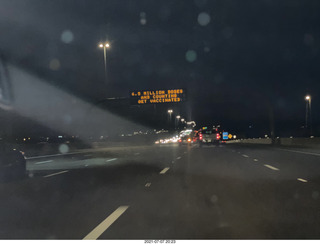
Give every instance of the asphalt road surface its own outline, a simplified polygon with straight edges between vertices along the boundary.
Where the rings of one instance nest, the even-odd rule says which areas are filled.
[[[63,155],[54,155],[29,158],[27,163],[28,175],[25,179],[8,182],[0,184],[0,239],[320,239],[320,153],[297,148],[284,149],[264,146],[228,144],[227,145],[196,147],[198,146],[157,145],[89,150]]]

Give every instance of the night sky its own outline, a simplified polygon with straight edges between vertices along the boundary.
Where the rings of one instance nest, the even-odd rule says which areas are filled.
[[[269,132],[269,113],[270,107],[274,112],[276,133],[280,136],[300,135],[305,121],[305,102],[304,97],[308,92],[312,97],[312,122],[315,135],[320,135],[319,95],[320,87],[320,0],[255,0],[249,1],[227,0],[136,1],[124,0],[0,0],[0,50],[11,64],[45,79],[49,83],[70,93],[94,103],[108,97],[128,97],[130,90],[185,88],[188,93],[188,102],[183,104],[158,106],[155,116],[154,106],[138,107],[106,105],[109,109],[125,117],[156,127],[166,121],[166,109],[170,107],[186,118],[195,120],[199,126],[205,125],[222,124],[225,129],[250,136],[260,136]],[[111,46],[107,53],[107,79],[105,79],[103,53],[98,47],[99,41],[109,41]],[[247,129],[254,129],[254,134]]]

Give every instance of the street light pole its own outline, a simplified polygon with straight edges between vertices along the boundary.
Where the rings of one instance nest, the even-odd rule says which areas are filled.
[[[169,127],[170,129],[171,118],[171,114],[172,116],[173,110],[171,109],[168,110],[169,118]]]
[[[176,116],[175,125],[176,130],[179,126],[178,127],[179,123],[179,120],[181,116],[179,115]]]
[[[107,80],[107,69],[106,65],[107,67],[106,62],[106,49],[110,47],[110,45],[107,41],[106,43],[101,43],[100,42],[99,47],[104,49],[104,65],[105,77],[106,82]]]
[[[313,133],[312,128],[312,117],[311,102],[311,96],[310,98],[309,104],[310,114],[310,120],[309,118],[310,122],[310,129],[311,137]]]
[[[310,95],[306,95],[305,97],[306,103],[306,119],[305,117],[306,122],[305,123],[306,133],[308,133],[308,118],[310,114],[309,124],[310,122],[310,134],[312,134],[312,130],[311,115],[311,97]]]

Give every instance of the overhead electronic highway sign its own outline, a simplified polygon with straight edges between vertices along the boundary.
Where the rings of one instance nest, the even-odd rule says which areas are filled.
[[[131,104],[134,105],[153,104],[174,103],[178,103],[186,100],[186,93],[185,89],[161,89],[157,90],[150,90],[136,91],[132,91],[130,92],[130,96]]]

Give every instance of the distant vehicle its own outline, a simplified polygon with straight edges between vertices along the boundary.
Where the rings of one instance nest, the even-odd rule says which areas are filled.
[[[214,128],[204,127],[201,128],[198,133],[198,138],[197,138],[200,147],[204,144],[219,144],[221,140],[221,136],[218,130]]]
[[[187,145],[191,145],[193,143],[193,139],[192,135],[188,135],[181,137],[178,142],[179,142],[179,145],[185,145],[183,144]]]
[[[4,144],[0,145],[0,181],[7,181],[13,179],[17,179],[24,178],[26,175],[26,160],[22,152],[9,146],[3,145]]]
[[[183,144],[190,145],[194,142],[194,140],[195,132],[190,129],[187,130],[183,131],[182,131],[180,135],[180,139],[178,141],[180,146],[181,145],[185,145]]]

